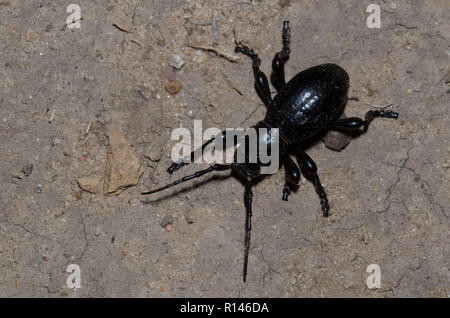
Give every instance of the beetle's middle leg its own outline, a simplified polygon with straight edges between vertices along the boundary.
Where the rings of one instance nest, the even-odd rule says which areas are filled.
[[[292,187],[297,187],[299,183],[300,179],[300,171],[298,167],[292,159],[287,155],[284,161],[285,171],[285,179],[286,181],[283,189],[283,193],[282,200],[287,201],[288,201],[288,197],[291,193],[292,189]]]
[[[305,153],[302,149],[298,148],[297,151],[298,158],[301,165],[312,178],[315,186],[316,191],[319,196],[321,201],[321,205],[324,217],[328,217],[329,207],[327,196],[325,190],[320,181],[319,177],[317,173],[317,167],[313,160]]]
[[[356,117],[346,118],[332,121],[328,123],[328,128],[336,129],[351,130],[349,131],[360,130],[362,127],[362,132],[366,132],[372,120],[377,117],[397,119],[399,114],[395,112],[389,110],[385,111],[381,110],[377,110],[375,111],[368,111],[365,116],[364,120],[360,118]]]
[[[264,103],[268,108],[272,101],[269,84],[268,80],[265,74],[261,71],[259,67],[260,67],[261,61],[258,56],[253,50],[246,46],[237,46],[235,49],[236,52],[242,53],[252,58],[253,62],[252,64],[255,81],[255,89],[260,97]]]
[[[282,41],[283,39],[283,47],[281,51],[277,53],[273,59],[272,64],[272,68],[273,72],[271,76],[271,80],[272,84],[278,91],[286,84],[285,77],[284,65],[289,58],[290,50],[290,34],[289,21],[284,21],[283,26]]]

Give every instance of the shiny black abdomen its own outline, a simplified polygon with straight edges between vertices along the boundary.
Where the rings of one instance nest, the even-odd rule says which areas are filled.
[[[267,112],[264,122],[274,128],[280,128],[280,137],[290,144],[300,142],[315,134],[324,127],[333,119],[341,113],[347,101],[347,96],[349,85],[349,77],[345,70],[336,64],[324,64],[310,68],[299,73],[290,80],[278,93],[275,97]]]

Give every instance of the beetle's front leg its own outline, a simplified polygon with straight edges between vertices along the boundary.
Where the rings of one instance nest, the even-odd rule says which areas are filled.
[[[242,53],[252,58],[253,63],[252,64],[255,81],[255,88],[258,94],[264,103],[268,108],[272,101],[270,90],[269,83],[265,74],[259,69],[261,62],[258,56],[253,50],[246,46],[237,46],[235,49],[236,52]]]
[[[288,201],[288,197],[291,193],[293,187],[297,187],[299,183],[300,179],[300,171],[298,167],[292,159],[287,155],[286,154],[286,159],[284,160],[285,172],[285,179],[286,181],[283,189],[283,193],[282,200],[287,201]]]
[[[364,120],[358,117],[354,117],[336,120],[329,122],[328,127],[330,128],[348,130],[358,130],[363,127],[363,132],[367,131],[368,127],[373,119],[377,117],[398,119],[399,114],[389,110],[385,111],[381,110],[377,110],[375,111],[368,111],[365,116]]]
[[[273,72],[271,76],[271,80],[272,84],[278,91],[286,84],[285,77],[284,65],[289,58],[290,50],[290,34],[289,21],[284,21],[283,26],[283,35],[282,33],[283,46],[282,50],[275,55],[272,62],[272,68]]]
[[[179,170],[182,167],[194,161],[194,159],[202,156],[205,149],[209,144],[216,140],[217,137],[221,138],[223,143],[222,144],[224,147],[226,143],[226,131],[222,131],[220,134],[204,143],[201,147],[191,152],[190,156],[187,158],[183,159],[180,161],[172,163],[172,164],[167,170],[168,173],[171,174],[175,171]]]
[[[302,149],[298,148],[297,151],[298,158],[301,165],[312,178],[315,186],[316,192],[319,196],[321,201],[321,205],[324,217],[328,217],[329,209],[329,205],[327,197],[325,190],[320,181],[319,177],[317,173],[317,167],[313,160],[305,153]]]

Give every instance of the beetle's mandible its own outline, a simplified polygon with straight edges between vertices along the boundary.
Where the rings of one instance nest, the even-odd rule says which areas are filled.
[[[259,68],[261,62],[257,54],[247,46],[239,45],[235,48],[236,52],[245,54],[252,59],[252,64],[255,81],[255,89],[267,108],[266,118],[253,126],[258,134],[258,140],[262,138],[270,149],[271,133],[278,127],[279,139],[279,153],[280,163],[284,164],[286,181],[282,193],[282,200],[287,201],[291,191],[298,186],[300,179],[300,170],[297,164],[291,159],[290,154],[296,155],[298,163],[302,169],[312,180],[320,200],[323,216],[328,218],[329,206],[325,190],[320,181],[315,162],[302,150],[301,143],[314,136],[325,129],[329,129],[365,132],[373,118],[380,117],[397,119],[399,114],[389,110],[377,110],[367,112],[364,119],[355,117],[338,119],[346,104],[349,85],[349,77],[345,70],[336,64],[325,64],[312,67],[299,73],[286,83],[284,71],[284,64],[288,60],[290,52],[290,34],[289,21],[285,21],[283,25],[282,38],[283,47],[281,51],[275,54],[272,65],[271,81],[278,93],[272,98],[267,77]],[[242,163],[235,161],[230,164],[213,164],[209,168],[195,172],[163,187],[141,194],[152,194],[166,189],[186,181],[196,178],[213,171],[232,169],[245,181],[245,192],[244,197],[246,209],[245,242],[243,280],[246,281],[251,229],[252,203],[252,187],[261,177],[261,164],[258,153],[257,163],[246,162]],[[191,152],[191,162],[197,151],[202,152],[210,144],[220,137],[225,145],[226,131],[203,144],[201,148]],[[172,164],[167,170],[170,174],[187,164],[187,161],[180,161]],[[266,133],[262,136],[258,128],[265,128]]]

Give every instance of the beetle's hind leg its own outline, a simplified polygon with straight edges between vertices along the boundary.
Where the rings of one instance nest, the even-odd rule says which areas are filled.
[[[243,279],[244,283],[246,281],[248,262],[248,258],[250,245],[251,229],[252,206],[252,201],[253,193],[251,189],[251,184],[247,183],[245,188],[245,192],[244,196],[246,209],[246,220],[245,243],[244,265],[243,272]]]
[[[287,201],[288,201],[288,197],[291,193],[293,187],[297,187],[300,181],[300,171],[298,167],[292,159],[287,155],[284,161],[285,171],[285,179],[286,181],[283,189],[283,193],[282,200]]]
[[[264,103],[268,108],[272,101],[269,84],[268,80],[265,74],[261,71],[259,67],[260,67],[261,61],[256,53],[251,49],[244,45],[236,46],[235,51],[239,53],[242,53],[252,58],[253,63],[252,64],[255,81],[255,89],[260,97]]]
[[[290,34],[289,21],[284,21],[283,26],[282,41],[283,39],[283,47],[281,51],[275,54],[272,63],[272,68],[273,72],[271,76],[271,80],[272,84],[277,90],[277,91],[281,89],[286,83],[285,78],[285,74],[284,65],[289,58],[290,50]]]
[[[321,205],[324,217],[328,217],[329,209],[329,205],[327,197],[325,190],[320,181],[319,177],[317,173],[317,167],[313,160],[301,149],[299,147],[296,152],[301,165],[312,178],[315,186],[316,192],[320,196]]]
[[[387,111],[381,110],[377,110],[375,111],[368,111],[365,116],[364,120],[358,117],[354,117],[336,120],[329,122],[328,128],[337,129],[341,129],[345,130],[356,131],[360,130],[362,132],[366,132],[372,120],[377,117],[397,119],[399,114],[395,112],[388,110]]]

